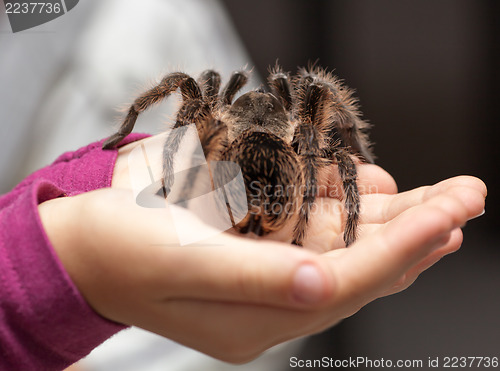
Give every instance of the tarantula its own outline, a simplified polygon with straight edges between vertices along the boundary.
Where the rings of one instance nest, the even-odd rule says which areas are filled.
[[[231,161],[239,165],[244,179],[248,204],[248,213],[234,228],[242,233],[253,232],[257,235],[264,235],[282,228],[290,219],[291,214],[297,215],[293,235],[293,242],[299,246],[303,243],[312,207],[318,193],[318,173],[325,166],[336,163],[344,192],[346,220],[343,235],[346,247],[355,241],[359,217],[360,199],[357,184],[357,173],[355,159],[372,163],[373,159],[367,133],[368,124],[362,120],[357,101],[349,90],[330,72],[318,67],[300,68],[294,77],[277,65],[269,71],[268,90],[261,88],[245,93],[235,100],[235,96],[248,81],[249,73],[243,70],[233,72],[229,80],[220,92],[221,78],[217,71],[207,70],[196,80],[184,73],[176,72],[166,75],[160,83],[138,97],[131,106],[125,119],[118,131],[104,142],[103,149],[113,148],[132,131],[139,114],[179,89],[182,96],[182,104],[177,113],[174,128],[182,128],[195,123],[206,160]],[[164,145],[163,160],[163,181],[166,196],[172,184],[173,156],[178,149],[184,130],[173,130]],[[289,205],[287,212],[273,212],[277,206]],[[283,192],[284,189],[300,190],[297,192]]]

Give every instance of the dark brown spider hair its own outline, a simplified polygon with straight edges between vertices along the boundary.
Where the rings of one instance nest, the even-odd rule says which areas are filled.
[[[178,150],[188,124],[195,124],[199,135],[205,157],[214,161],[228,161],[238,164],[242,171],[248,205],[248,214],[235,227],[239,232],[263,235],[281,229],[295,214],[296,220],[293,235],[293,243],[302,245],[306,234],[312,207],[318,195],[318,173],[330,164],[337,164],[343,190],[346,217],[344,233],[346,247],[355,241],[360,210],[360,200],[357,182],[356,161],[374,162],[367,133],[368,125],[361,117],[357,102],[350,89],[346,87],[331,73],[319,67],[300,68],[296,75],[292,76],[277,65],[271,69],[267,80],[269,91],[262,88],[245,93],[235,100],[236,95],[248,81],[249,75],[245,70],[235,71],[222,89],[220,74],[212,70],[204,71],[197,80],[184,73],[176,72],[166,75],[160,83],[138,97],[130,107],[128,113],[119,130],[104,143],[103,149],[115,147],[133,128],[140,113],[179,89],[182,97],[182,104],[177,113],[174,127],[165,143],[163,153],[163,185],[166,198],[171,190],[173,179],[173,159]],[[196,182],[197,172],[193,169],[185,185],[186,200],[191,186]],[[282,192],[291,189],[296,192]],[[289,206],[284,213],[283,206]]]

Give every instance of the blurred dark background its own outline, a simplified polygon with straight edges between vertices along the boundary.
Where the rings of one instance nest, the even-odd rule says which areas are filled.
[[[483,178],[489,189],[485,215],[478,220],[470,221],[464,230],[465,239],[461,250],[429,270],[406,292],[373,303],[328,332],[311,338],[303,356],[312,357],[330,356],[339,359],[351,356],[366,356],[375,359],[427,359],[434,356],[500,356],[500,263],[498,224],[499,190],[498,161],[500,157],[500,123],[498,110],[500,79],[500,5],[498,1],[446,0],[435,1],[379,0],[330,1],[266,0],[240,1],[224,0],[225,5],[259,73],[265,77],[268,67],[278,59],[285,69],[292,72],[312,61],[331,69],[358,93],[364,115],[373,125],[372,134],[378,163],[393,175],[402,191],[457,175],[468,174]]]

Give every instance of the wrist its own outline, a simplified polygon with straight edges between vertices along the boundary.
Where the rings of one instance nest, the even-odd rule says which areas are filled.
[[[71,270],[73,258],[81,240],[79,237],[79,224],[78,219],[81,214],[75,206],[72,198],[66,197],[49,200],[38,205],[38,210],[40,218],[46,234],[49,239],[52,246],[62,265],[74,282],[74,273],[72,269]]]

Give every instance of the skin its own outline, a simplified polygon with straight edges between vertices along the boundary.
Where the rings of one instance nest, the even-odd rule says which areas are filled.
[[[487,188],[478,178],[463,176],[449,179],[434,185],[399,193],[392,177],[377,165],[359,165],[359,187],[362,194],[362,214],[358,240],[348,249],[342,247],[342,213],[336,212],[342,204],[336,197],[336,171],[333,167],[323,174],[321,180],[324,190],[317,202],[319,209],[312,216],[310,235],[302,249],[279,241],[246,238],[225,232],[192,245],[179,246],[171,215],[164,209],[150,209],[137,206],[129,190],[127,156],[137,143],[122,148],[116,165],[112,188],[99,190],[74,197],[56,199],[40,204],[39,211],[44,227],[63,265],[86,300],[100,315],[115,321],[144,328],[222,360],[237,363],[249,361],[270,347],[287,340],[321,331],[352,315],[365,305],[376,299],[402,291],[412,284],[421,273],[445,256],[459,249],[462,241],[462,228],[468,220],[482,214]],[[183,222],[193,230],[208,228],[188,213],[184,213]],[[275,239],[288,240],[285,234],[271,236]]]

